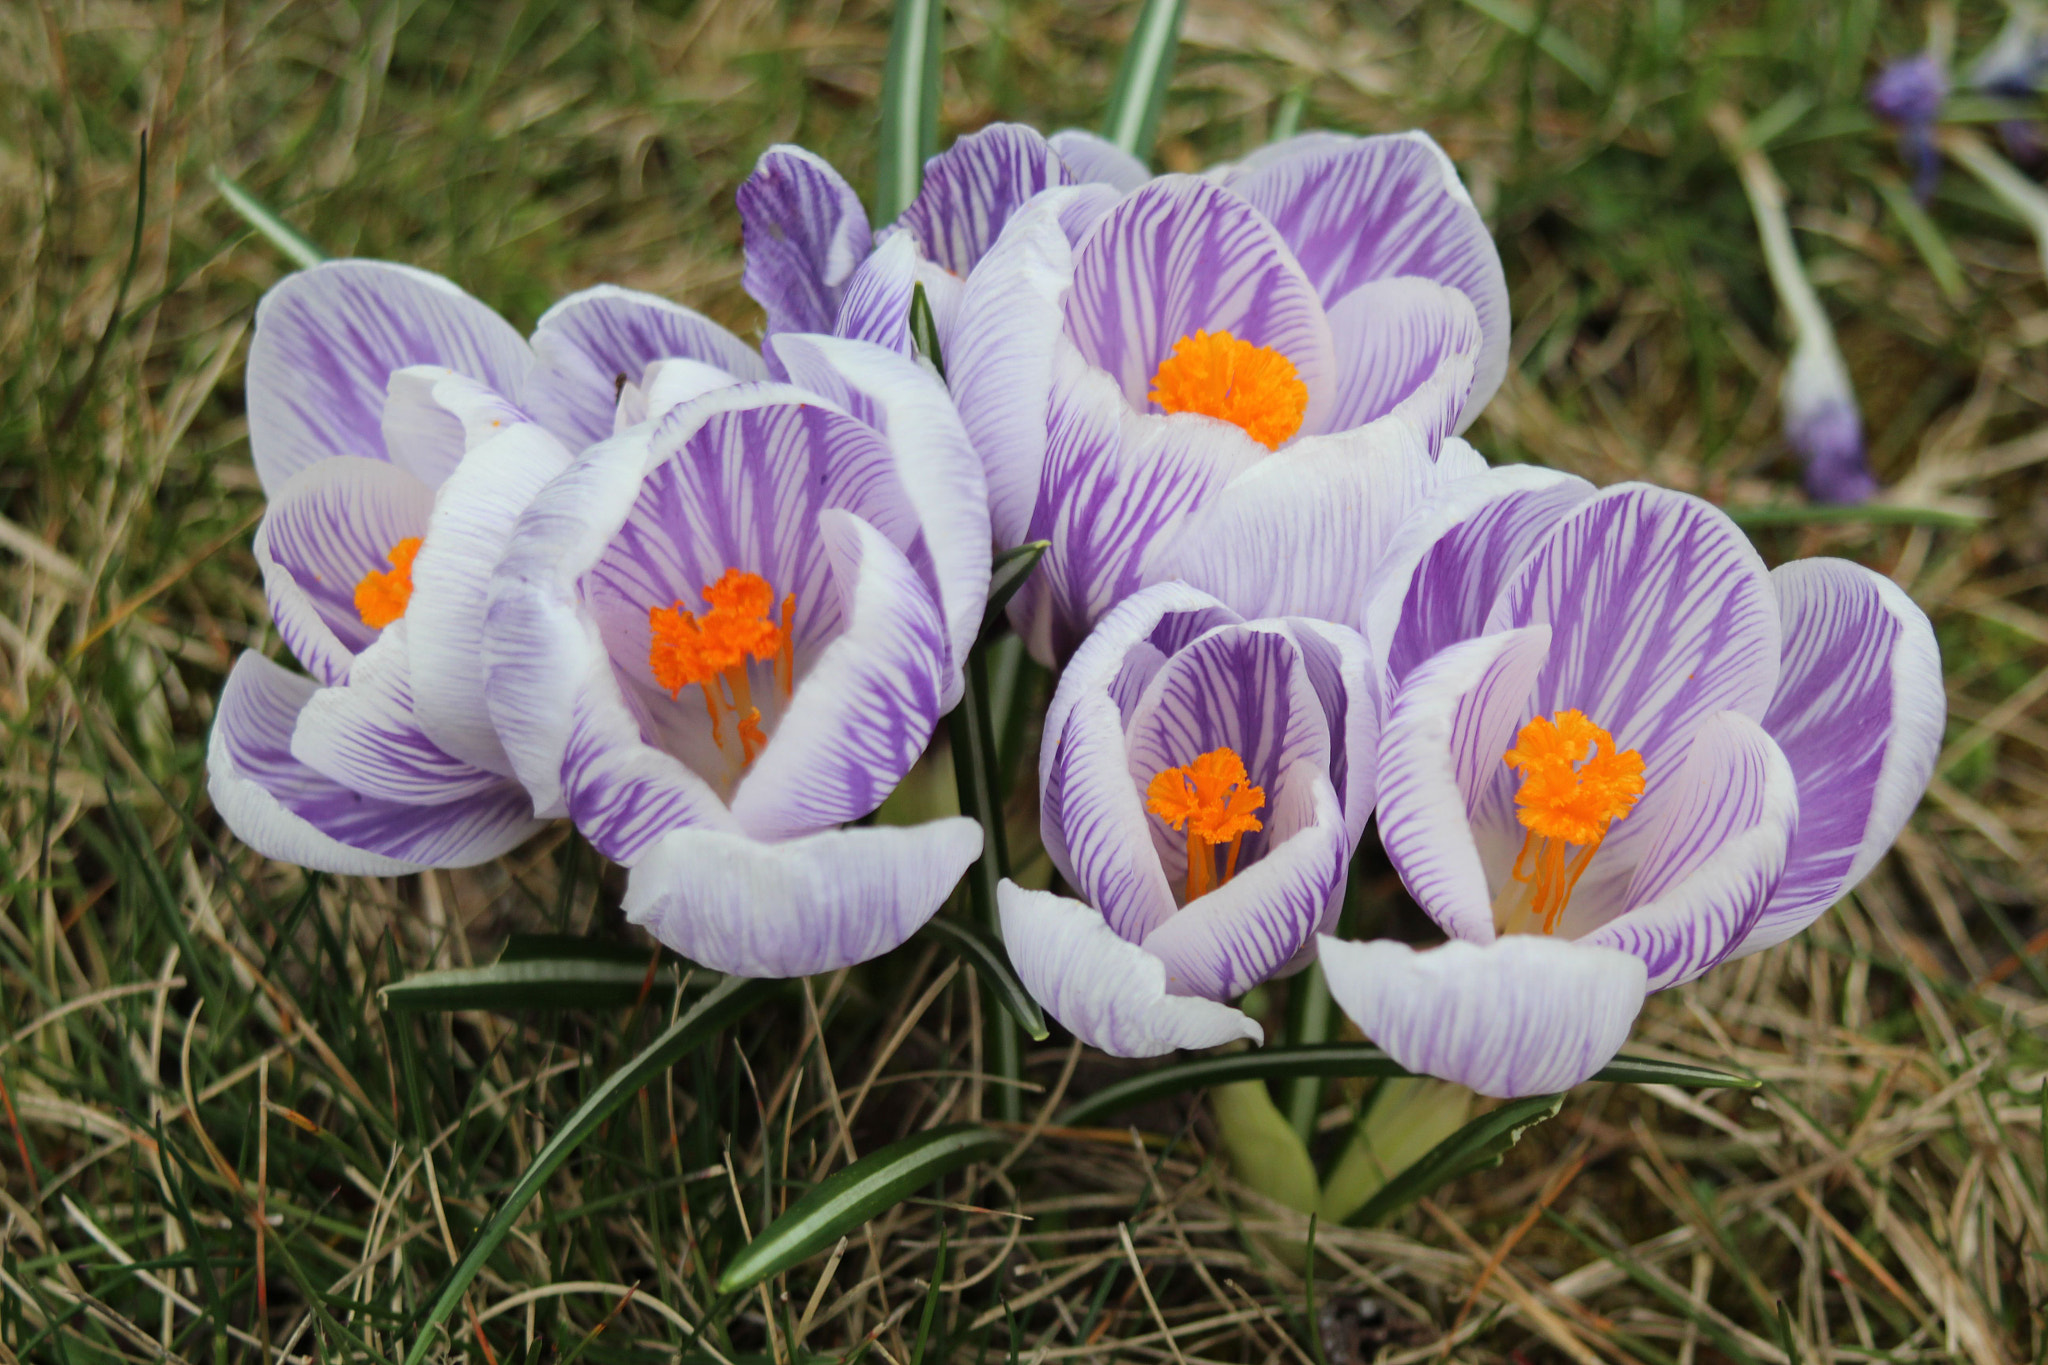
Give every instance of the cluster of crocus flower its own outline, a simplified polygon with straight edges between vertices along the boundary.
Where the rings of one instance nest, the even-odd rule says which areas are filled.
[[[1766,569],[1736,526],[1701,500],[1638,485],[1606,490],[1528,466],[1493,469],[1459,436],[1505,375],[1508,313],[1499,257],[1447,157],[1424,135],[1295,138],[1203,175],[1156,176],[1098,138],[997,124],[932,160],[919,199],[878,233],[833,168],[800,148],[771,148],[740,192],[749,288],[768,318],[761,350],[676,304],[604,286],[557,304],[528,340],[445,280],[374,262],[327,264],[281,283],[261,308],[248,376],[252,447],[271,504],[255,543],[276,625],[310,679],[246,654],[222,695],[210,756],[216,807],[262,853],[330,871],[373,874],[483,862],[563,816],[628,874],[626,915],[694,962],[736,975],[793,976],[854,964],[897,947],[939,908],[984,844],[980,826],[957,816],[909,828],[868,822],[962,696],[968,655],[984,628],[993,550],[1048,545],[1009,620],[1059,682],[1045,717],[1037,772],[1042,843],[1066,893],[1002,884],[1000,928],[1023,983],[1078,1037],[1125,1056],[1264,1036],[1235,1000],[1318,957],[1345,1012],[1403,1064],[1501,1095],[1561,1088],[1589,1076],[1619,1048],[1646,995],[1795,933],[1870,869],[1925,787],[1943,720],[1938,661],[1925,617],[1886,579],[1840,560]],[[1386,853],[1451,942],[1431,949],[1334,939],[1352,858],[1376,814]],[[912,344],[911,308],[922,292],[939,353]]]

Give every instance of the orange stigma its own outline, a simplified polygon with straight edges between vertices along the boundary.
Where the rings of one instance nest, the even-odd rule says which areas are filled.
[[[735,717],[734,741],[739,747],[739,768],[747,768],[768,740],[760,726],[761,712],[753,703],[748,661],[772,662],[776,686],[785,702],[793,690],[793,646],[794,594],[783,597],[780,624],[768,618],[775,601],[771,586],[760,576],[728,568],[715,583],[706,586],[702,593],[708,609],[701,615],[683,609],[679,601],[668,607],[649,607],[651,635],[649,664],[657,685],[675,696],[692,683],[702,688],[716,745],[731,757],[723,721],[728,713]]]
[[[371,628],[381,630],[405,615],[413,589],[412,564],[422,544],[422,538],[410,537],[397,542],[387,553],[386,559],[394,567],[389,571],[373,570],[360,579],[354,591],[354,604],[362,621]]]
[[[1555,932],[1573,890],[1614,821],[1625,818],[1645,791],[1644,760],[1638,750],[1616,750],[1613,736],[1577,710],[1563,710],[1548,719],[1537,716],[1524,725],[1502,760],[1521,775],[1516,814],[1528,832],[1511,871],[1512,881],[1494,902],[1495,920],[1499,932]]]
[[[1230,422],[1270,450],[1276,449],[1299,430],[1308,402],[1308,391],[1291,361],[1280,351],[1237,339],[1229,331],[1198,331],[1177,341],[1173,353],[1157,367],[1148,397],[1169,413],[1194,412]]]
[[[1186,827],[1188,863],[1185,900],[1189,902],[1227,882],[1234,876],[1244,834],[1263,829],[1254,813],[1266,804],[1263,788],[1251,784],[1243,761],[1231,748],[1223,747],[1203,754],[1185,766],[1165,769],[1155,776],[1147,787],[1147,809],[1162,818],[1172,830]],[[1215,848],[1227,842],[1228,846],[1220,879],[1217,874]]]

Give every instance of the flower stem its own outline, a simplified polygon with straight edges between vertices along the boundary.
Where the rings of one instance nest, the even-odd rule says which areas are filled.
[[[985,643],[977,643],[967,656],[962,699],[947,718],[961,811],[983,825],[984,852],[967,873],[969,895],[976,917],[1000,938],[996,891],[999,881],[1010,872],[1004,811],[1005,795],[988,705],[989,685]],[[998,1114],[1004,1121],[1022,1121],[1021,1042],[1015,1022],[991,994],[986,1012],[985,1033],[991,1054],[991,1069],[1001,1082],[996,1089]]]
[[[1290,983],[1286,1043],[1290,1045],[1318,1044],[1330,1040],[1336,1018],[1333,1000],[1318,962],[1313,962]],[[1295,1076],[1284,1082],[1281,1108],[1298,1139],[1305,1145],[1311,1143],[1327,1079],[1322,1076]]]

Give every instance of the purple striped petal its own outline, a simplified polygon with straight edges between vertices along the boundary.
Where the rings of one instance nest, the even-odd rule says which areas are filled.
[[[736,197],[743,225],[746,262],[742,286],[767,312],[767,333],[829,331],[838,313],[842,289],[871,248],[871,230],[856,193],[826,161],[796,146],[776,145],[764,152]]]
[[[659,296],[602,284],[562,299],[541,316],[531,343],[539,362],[521,400],[545,427],[575,450],[612,436],[621,383],[637,383],[651,364],[664,358],[689,360],[708,365],[738,380],[761,380],[768,376],[759,355],[731,332],[699,314]]]
[[[1377,669],[1361,636],[1348,628],[1324,621],[1293,617],[1286,624],[1301,651],[1303,667],[1321,705],[1331,739],[1329,775],[1344,812],[1349,847],[1355,850],[1377,799],[1377,756],[1382,718],[1382,703],[1377,686]]]
[[[1131,1057],[1155,1056],[1180,1048],[1207,1048],[1242,1039],[1263,1042],[1263,1029],[1242,1012],[1212,1000],[1168,994],[1165,965],[1143,949],[1118,937],[1091,908],[1068,898],[1021,888],[1006,880],[999,885],[998,900],[1005,946],[1022,982],[1048,1013],[1082,1040],[1113,1055]]]
[[[1644,965],[1630,954],[1540,935],[1511,935],[1485,945],[1454,941],[1420,951],[1395,941],[1353,942],[1322,938],[1320,960],[1334,999],[1366,1036],[1409,1070],[1458,1082],[1486,1095],[1503,1098],[1559,1092],[1583,1082],[1614,1058],[1624,1044],[1645,997]]]
[[[955,141],[949,149],[926,162],[921,190],[896,223],[913,237],[927,259],[964,278],[997,240],[1013,213],[1039,192],[1073,183],[1063,163],[1040,133],[1023,124],[997,123]]]
[[[1052,134],[1049,140],[1051,148],[1061,159],[1076,182],[1104,184],[1124,194],[1135,190],[1152,178],[1150,172],[1138,158],[1098,135],[1082,129],[1067,129]]]
[[[934,914],[982,848],[982,830],[975,821],[956,817],[913,827],[868,827],[835,829],[780,843],[763,843],[738,835],[694,828],[668,834],[632,869],[623,903],[628,919],[692,962],[733,975],[782,979],[831,971],[872,959],[901,945]]]
[[[909,359],[915,354],[909,324],[915,288],[919,282],[916,244],[905,234],[895,234],[886,238],[853,275],[842,297],[832,332],[839,337],[875,343]]]
[[[769,840],[791,838],[865,816],[878,807],[924,750],[944,709],[940,700],[949,674],[948,647],[938,601],[901,552],[876,530],[848,512],[821,512],[816,533],[826,548],[845,626],[811,665],[786,707],[768,745],[739,784],[731,812],[749,836]]]
[[[245,382],[251,449],[260,482],[273,498],[296,473],[332,455],[385,459],[382,418],[390,375],[408,365],[443,365],[503,393],[517,393],[532,362],[526,342],[493,311],[443,278],[409,267],[374,261],[328,261],[287,278],[265,295],[258,308]]]
[[[208,792],[218,812],[242,841],[266,856],[333,873],[353,875],[398,875],[435,867],[473,866],[508,852],[540,829],[524,792],[508,781],[471,796],[419,805],[367,797],[338,784],[291,756],[292,734],[318,685],[247,651],[239,657],[221,694],[208,746]]]
[[[1150,584],[1178,579],[1208,592],[1248,619],[1298,615],[1358,626],[1388,550],[1413,510],[1443,482],[1418,431],[1404,422],[1386,421],[1339,434],[1305,438],[1256,461],[1152,542],[1140,562],[1138,580]]]
[[[1799,783],[1799,820],[1784,874],[1761,919],[1737,951],[1744,955],[1794,936],[1863,878],[1892,842],[1927,785],[1942,739],[1946,710],[1939,655],[1926,615],[1890,580],[1844,560],[1820,558],[1789,563],[1772,572],[1784,629],[1785,657],[1780,682],[1763,724],[1783,750]]]
[[[390,571],[389,552],[402,540],[426,535],[435,497],[426,485],[387,461],[336,456],[308,467],[275,491],[254,539],[254,554],[261,569],[271,614],[288,648],[317,679],[331,685],[347,678],[351,659],[375,639],[377,632],[363,622],[354,602],[355,587],[368,573]]]
[[[1473,389],[1465,410],[1467,421],[1487,404],[1506,374],[1510,317],[1504,275],[1493,241],[1449,159],[1427,134],[1418,132],[1343,140],[1324,133],[1299,149],[1240,167],[1227,183],[1274,224],[1329,307],[1368,282],[1398,275],[1423,276],[1463,292],[1475,306],[1483,335]]]
[[[1645,961],[1650,991],[1692,980],[1723,959],[1752,928],[1780,878],[1798,811],[1797,789],[1786,756],[1755,721],[1733,712],[1722,712],[1700,725],[1685,764],[1666,793],[1649,793],[1627,822],[1645,817],[1647,848],[1616,908],[1628,908],[1613,919],[1593,875],[1613,851],[1605,844],[1574,894],[1560,931],[1587,943],[1626,951]],[[1652,795],[1662,795],[1661,810],[1651,806]]]
[[[1216,1000],[1233,998],[1277,973],[1300,956],[1320,932],[1332,931],[1341,908],[1351,845],[1340,803],[1326,776],[1311,763],[1301,763],[1266,788],[1272,800],[1267,823],[1274,844],[1222,886],[1190,902],[1144,938],[1142,947],[1164,961],[1170,991]]]
[[[1496,938],[1490,886],[1505,882],[1508,864],[1494,841],[1481,841],[1471,816],[1510,772],[1499,759],[1530,712],[1530,699],[1551,647],[1551,631],[1541,626],[1490,635],[1452,645],[1415,670],[1396,693],[1381,734],[1378,778],[1380,839],[1412,897],[1452,938],[1484,943]]]
[[[1391,682],[1398,682],[1437,651],[1483,632],[1498,593],[1540,542],[1570,510],[1595,495],[1592,485],[1574,476],[1524,465],[1507,466],[1445,483],[1403,523],[1383,558],[1377,583],[1364,610],[1363,632]]]
[[[1363,284],[1328,310],[1339,363],[1336,403],[1324,415],[1324,430],[1345,431],[1405,408],[1430,439],[1431,451],[1461,426],[1483,338],[1476,311],[1463,292],[1416,276],[1396,276]]]
[[[1329,326],[1315,291],[1274,229],[1247,202],[1211,183],[1188,175],[1160,177],[1120,202],[1096,227],[1075,256],[1073,285],[1065,300],[1065,328],[1084,358],[1113,378],[1133,411],[1156,411],[1148,397],[1156,371],[1183,338],[1199,331],[1228,331],[1238,339],[1277,350],[1291,361],[1310,394],[1303,430],[1322,430],[1322,414],[1333,399],[1336,366]]]
[[[1143,584],[1139,565],[1154,536],[1199,506],[1267,453],[1232,424],[1193,414],[1153,416],[1132,411],[1122,401],[1111,380],[1063,343],[1058,349],[1044,474],[1028,538],[1052,542],[1036,573],[1035,616],[1011,615],[1034,654],[1048,664],[1071,653],[1101,616]]]
[[[1032,202],[1012,219],[1002,238],[966,282],[955,330],[946,350],[949,387],[968,435],[983,462],[996,546],[1007,550],[1025,542],[1044,470],[1055,351],[1062,325],[1060,298],[1073,276],[1072,250],[1059,222],[1059,208],[1075,191],[1056,191]]]

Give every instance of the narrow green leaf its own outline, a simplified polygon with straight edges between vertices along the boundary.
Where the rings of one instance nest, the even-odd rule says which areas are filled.
[[[931,364],[943,383],[946,376],[945,361],[936,323],[924,285],[920,282],[914,284],[909,313],[909,329],[913,345]]]
[[[1959,308],[1967,304],[1969,291],[1962,267],[1938,226],[1899,177],[1888,172],[1880,172],[1870,177],[1873,184],[1914,245],[1949,305]]]
[[[474,1010],[509,1012],[537,1009],[604,1009],[630,1007],[640,997],[649,977],[649,964],[644,955],[638,963],[570,958],[504,961],[484,967],[421,972],[380,990],[385,1009],[404,1012]],[[657,968],[657,981],[674,982],[676,967]]]
[[[1027,580],[1050,546],[1050,541],[1033,541],[996,555],[992,563],[991,581],[980,639],[985,644],[1001,625],[1004,611],[1010,601]]]
[[[1148,161],[1156,136],[1161,111],[1172,74],[1185,6],[1184,0],[1146,0],[1123,56],[1104,126],[1104,134],[1111,142],[1143,161]]]
[[[1496,1164],[1527,1128],[1558,1113],[1564,1097],[1561,1093],[1513,1100],[1473,1120],[1393,1178],[1360,1210],[1353,1221],[1375,1225],[1455,1178],[1478,1168]]]
[[[936,1317],[947,1257],[947,1227],[945,1221],[940,1219],[939,1240],[933,1269],[929,1279],[916,1339],[913,1348],[910,1365],[923,1365],[931,1338],[931,1333]]]
[[[918,194],[925,161],[937,150],[944,16],[944,0],[896,0],[883,82],[878,178],[873,214],[877,226],[893,222]]]
[[[559,1126],[471,1242],[441,1288],[405,1358],[405,1365],[419,1365],[434,1349],[438,1329],[456,1309],[473,1280],[506,1237],[524,1209],[580,1143],[643,1088],[684,1057],[775,993],[782,983],[730,977],[711,989],[628,1063],[612,1074]]]
[[[328,259],[315,245],[285,222],[234,180],[217,167],[210,171],[210,178],[222,195],[241,217],[298,267],[308,270]]]
[[[1286,1041],[1291,1045],[1321,1044],[1331,1039],[1338,1013],[1318,962],[1312,961],[1289,985]],[[1296,1136],[1304,1144],[1312,1142],[1325,1086],[1325,1077],[1301,1076],[1290,1079],[1282,1089],[1282,1107]]]
[[[913,1135],[864,1156],[803,1195],[747,1245],[727,1266],[716,1285],[721,1296],[740,1293],[834,1244],[837,1239],[910,1196],[920,1188],[976,1160],[985,1159],[1007,1150],[1013,1139],[995,1131],[971,1125],[953,1125]]]
[[[972,965],[983,983],[991,989],[1012,1018],[1036,1041],[1044,1041],[1050,1035],[1042,1011],[1018,978],[1001,942],[984,926],[955,918],[935,918],[927,923],[922,932],[924,936],[936,940]]]
[[[1266,1048],[1256,1051],[1210,1055],[1146,1071],[1106,1086],[1071,1105],[1054,1120],[1060,1126],[1081,1126],[1116,1112],[1178,1093],[1249,1079],[1274,1081],[1308,1077],[1404,1077],[1413,1075],[1380,1049],[1364,1043],[1327,1044]],[[1632,1057],[1624,1053],[1589,1079],[1597,1081],[1721,1088],[1755,1088],[1758,1082],[1708,1068]]]

